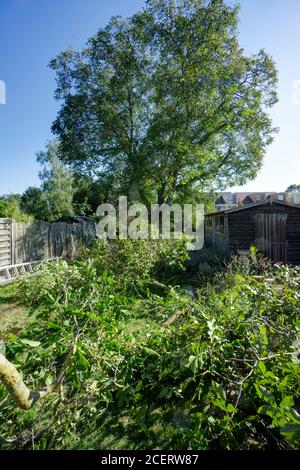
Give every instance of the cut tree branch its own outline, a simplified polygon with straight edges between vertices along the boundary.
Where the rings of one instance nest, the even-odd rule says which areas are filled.
[[[15,365],[8,361],[2,353],[0,353],[0,379],[10,394],[14,399],[19,408],[26,410],[31,409],[35,404],[38,401],[46,396],[50,393],[55,392],[64,380],[66,371],[69,366],[73,356],[76,352],[77,347],[78,333],[71,348],[64,364],[55,382],[49,386],[39,391],[30,391],[24,382]]]

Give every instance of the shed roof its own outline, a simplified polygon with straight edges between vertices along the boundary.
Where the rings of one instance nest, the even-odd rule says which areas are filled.
[[[296,208],[300,210],[300,205],[287,202],[283,201],[275,200],[271,198],[269,200],[251,204],[243,206],[225,210],[209,213],[204,216],[211,216],[227,214],[248,210],[252,208],[267,205],[265,206],[270,206],[274,204],[283,206]]]

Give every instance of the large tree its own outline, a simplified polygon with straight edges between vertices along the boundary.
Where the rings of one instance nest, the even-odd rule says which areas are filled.
[[[127,193],[131,198],[149,202],[157,193],[159,202],[171,201],[196,189],[219,188],[234,184],[242,184],[255,177],[261,167],[266,148],[272,142],[274,131],[267,109],[276,103],[277,72],[272,59],[262,50],[249,58],[238,44],[238,8],[228,6],[224,0],[148,0],[144,10],[127,19],[113,18],[108,25],[91,38],[82,52],[65,51],[50,63],[57,75],[56,98],[63,103],[52,129],[59,137],[61,158],[76,170],[110,179],[113,191]]]

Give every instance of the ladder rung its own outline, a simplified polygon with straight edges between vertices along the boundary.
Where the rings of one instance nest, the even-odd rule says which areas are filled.
[[[16,265],[12,265],[0,266],[0,286],[10,283],[15,281],[21,277],[31,276],[37,274],[34,268],[45,263],[49,263],[57,261],[58,258],[52,258],[52,259],[37,261],[30,262]]]

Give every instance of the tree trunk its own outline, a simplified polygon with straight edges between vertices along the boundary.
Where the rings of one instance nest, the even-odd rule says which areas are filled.
[[[28,410],[32,408],[35,403],[41,398],[53,390],[53,386],[41,391],[37,392],[31,392],[25,384],[20,374],[17,370],[15,366],[11,363],[0,353],[0,379],[14,399],[18,406],[22,409]]]

